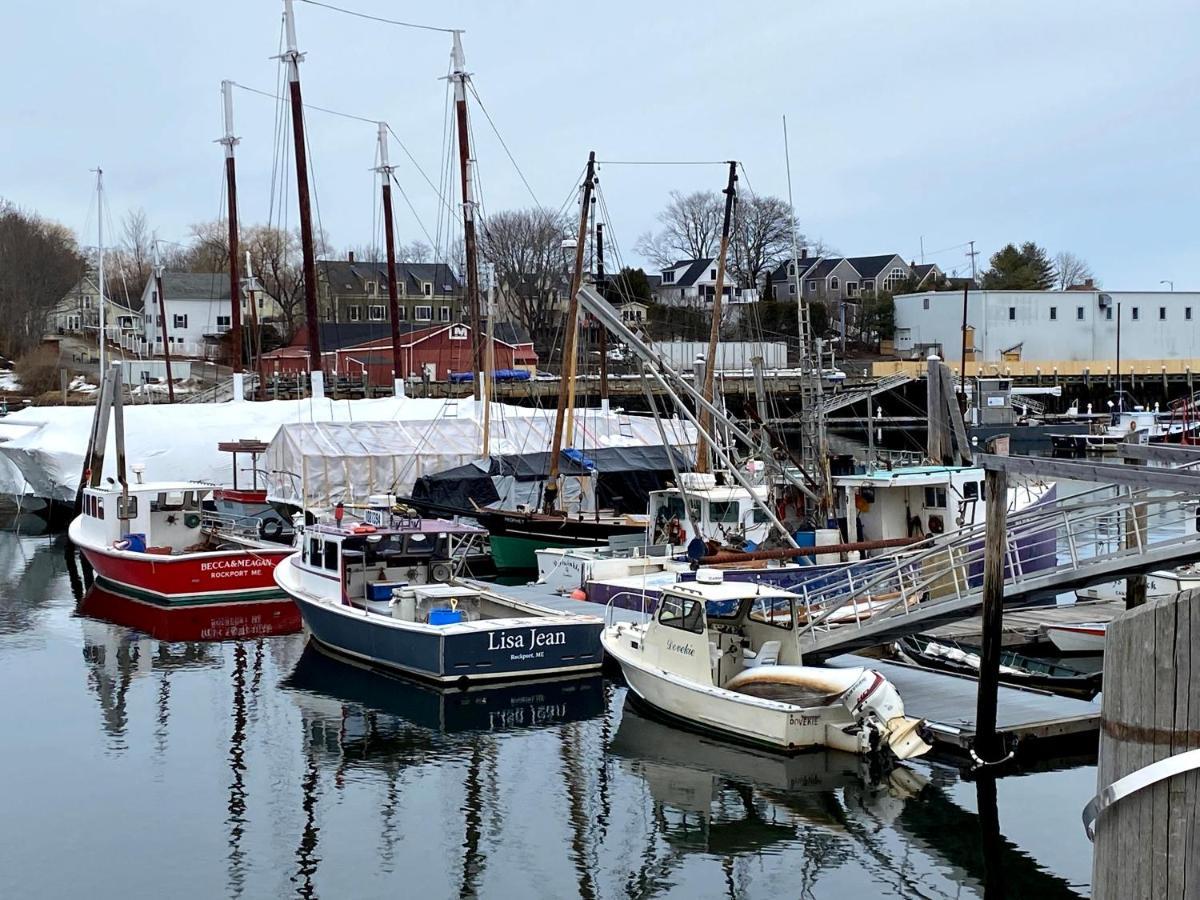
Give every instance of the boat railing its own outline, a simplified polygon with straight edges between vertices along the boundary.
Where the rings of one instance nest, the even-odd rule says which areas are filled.
[[[1200,555],[1200,536],[1196,530],[1196,500],[1190,495],[1141,491],[1100,499],[1093,493],[1010,515],[1004,539],[1005,594],[1009,597],[1054,593],[1055,582],[1103,581],[1108,570],[1132,571],[1149,551],[1163,557]],[[954,540],[898,557],[866,577],[802,591],[807,618],[799,633],[815,644],[836,644],[846,629],[883,631],[882,622],[903,617],[926,620],[937,610],[966,611],[981,603],[984,559],[984,526],[964,529]],[[1096,534],[1119,532],[1121,547],[1103,549],[1095,543]]]
[[[615,623],[614,613],[615,609],[625,609],[631,612],[637,612],[643,617],[642,623],[647,622],[652,617],[652,613],[647,607],[647,597],[644,591],[621,591],[610,596],[605,605],[605,628],[609,627]],[[623,597],[629,597],[639,601],[641,605],[641,610],[631,609],[617,605],[616,600]]]

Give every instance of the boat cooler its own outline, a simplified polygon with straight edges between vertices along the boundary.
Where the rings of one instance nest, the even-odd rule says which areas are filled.
[[[407,582],[377,582],[368,585],[368,597],[371,602],[387,602],[391,600],[393,596],[393,591],[407,586]]]

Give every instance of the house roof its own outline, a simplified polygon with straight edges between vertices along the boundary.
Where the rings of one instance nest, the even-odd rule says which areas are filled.
[[[676,278],[673,286],[680,287],[693,286],[714,262],[714,258],[708,257],[683,262],[676,265],[687,265],[686,270]]]
[[[202,273],[164,272],[162,278],[164,299],[195,299],[228,300],[230,296],[230,287],[229,274],[224,272]]]
[[[334,260],[317,260],[318,274],[325,277],[334,292],[347,291],[363,293],[364,282],[373,281],[386,285],[388,275],[386,262]],[[421,294],[422,282],[430,282],[436,294],[454,294],[460,289],[460,282],[452,269],[446,263],[396,263],[397,281],[403,285],[406,294]]]
[[[913,264],[911,267],[914,273],[919,279],[923,279],[931,273],[935,271],[940,271],[939,267],[935,264],[926,264]]]
[[[793,261],[791,258],[783,260],[772,272],[771,275],[773,283],[783,283],[794,277],[789,273],[788,268]],[[818,257],[807,257],[797,260],[801,277],[806,277],[811,269],[822,260]]]
[[[847,258],[847,260],[863,278],[877,278],[888,264],[898,257],[897,253],[869,256]]]

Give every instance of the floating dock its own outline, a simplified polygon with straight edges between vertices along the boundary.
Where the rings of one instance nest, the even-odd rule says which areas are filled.
[[[867,666],[879,671],[895,686],[903,699],[906,714],[926,720],[934,735],[935,743],[965,754],[974,743],[978,680],[966,676],[928,670],[907,664],[847,653],[829,659],[827,665],[838,667]],[[1032,740],[1045,741],[1080,738],[1098,734],[1101,708],[1099,700],[1088,701],[1060,696],[1039,690],[1001,684],[998,689],[997,712],[997,733],[1009,747]]]
[[[1014,647],[1047,642],[1042,635],[1042,625],[1073,624],[1083,622],[1109,622],[1125,610],[1125,600],[1115,599],[1082,601],[1064,605],[1042,605],[1013,608],[1006,607],[1003,614],[1002,646]],[[952,640],[979,647],[982,640],[982,620],[978,615],[929,629],[926,633],[932,637]]]

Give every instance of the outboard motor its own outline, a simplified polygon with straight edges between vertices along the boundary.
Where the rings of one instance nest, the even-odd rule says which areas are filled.
[[[865,668],[858,679],[842,696],[842,701],[850,713],[863,727],[863,738],[869,741],[869,749],[874,750],[884,741],[899,761],[921,755],[932,749],[928,730],[922,721],[905,716],[903,703],[895,687],[880,672]]]

